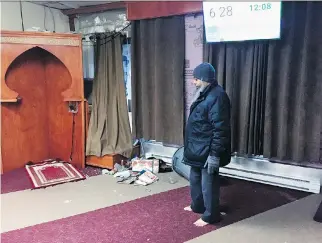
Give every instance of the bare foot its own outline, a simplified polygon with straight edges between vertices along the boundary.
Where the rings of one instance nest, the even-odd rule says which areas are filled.
[[[184,208],[185,211],[189,211],[192,212],[191,206],[188,206]]]
[[[198,220],[193,224],[198,227],[203,227],[209,224],[201,219],[200,219]]]

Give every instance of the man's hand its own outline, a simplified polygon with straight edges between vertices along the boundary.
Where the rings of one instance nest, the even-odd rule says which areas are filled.
[[[214,173],[219,171],[220,163],[220,158],[213,156],[209,156],[207,159],[205,166],[206,168],[207,166],[207,170],[208,174],[214,174]]]

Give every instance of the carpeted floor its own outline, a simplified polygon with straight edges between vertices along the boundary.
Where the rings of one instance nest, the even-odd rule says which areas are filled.
[[[242,181],[236,180],[231,180],[231,185],[222,188],[221,202],[228,206],[230,210],[221,223],[215,226],[209,226],[202,228],[198,228],[193,225],[193,222],[198,219],[198,215],[183,210],[189,200],[189,188],[187,187],[166,192],[105,208],[82,214],[5,233],[1,237],[3,243],[59,243],[63,242],[76,243],[84,243],[93,242],[97,243],[122,242],[140,243],[142,242],[165,243],[179,243],[189,240],[216,229],[266,211],[309,195],[308,193],[301,192]]]
[[[1,194],[25,190],[34,188],[33,187],[31,181],[25,169],[26,168],[21,168],[14,170],[1,175]],[[99,168],[89,166],[82,170],[81,170],[85,175],[90,177],[93,176],[100,175],[101,173],[101,169]]]

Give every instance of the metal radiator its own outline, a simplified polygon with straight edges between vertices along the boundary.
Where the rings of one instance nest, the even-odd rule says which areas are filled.
[[[253,159],[234,156],[230,164],[225,167],[220,169],[220,175],[250,181],[297,190],[315,193],[320,193],[322,181],[322,169],[307,168],[291,165],[272,163],[264,159]],[[143,154],[147,157],[154,157],[162,160],[169,164],[172,164],[172,157],[179,147],[169,146],[165,146],[161,143],[151,141],[142,143]]]

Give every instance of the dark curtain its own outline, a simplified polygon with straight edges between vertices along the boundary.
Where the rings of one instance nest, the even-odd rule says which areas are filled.
[[[180,145],[183,143],[184,115],[184,70],[185,48],[185,31],[184,16],[177,16],[173,17],[133,21],[131,26],[132,34],[131,54],[132,98],[132,123],[134,136],[137,138],[152,139],[161,142]]]
[[[322,32],[320,28],[322,24],[322,2],[283,2],[281,31],[282,35],[280,40],[252,41],[224,44],[205,44],[205,59],[212,63],[217,69],[219,82],[225,87],[232,101],[232,138],[234,150],[241,154],[261,154],[270,159],[278,162],[293,163],[303,165],[322,165],[321,158],[321,116],[322,110],[321,105],[322,83]]]
[[[322,6],[322,2],[285,2],[283,5],[283,23],[282,36],[281,40],[275,41],[270,41],[268,53],[267,82],[266,102],[265,109],[264,156],[279,161],[288,161],[303,164],[318,164],[322,165],[320,158],[321,121],[322,81]]]
[[[266,76],[267,60],[265,57],[267,53],[268,47],[266,42],[241,42],[226,44],[222,43],[218,44],[209,44],[205,45],[205,60],[213,64],[217,71],[218,82],[224,87],[231,100],[232,110],[232,151],[236,152],[240,155],[259,155],[263,153],[264,110],[265,100]]]

